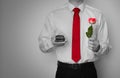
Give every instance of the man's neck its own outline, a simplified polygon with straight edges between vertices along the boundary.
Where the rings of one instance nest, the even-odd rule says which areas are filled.
[[[77,7],[85,1],[83,0],[69,0],[70,3],[76,7]]]

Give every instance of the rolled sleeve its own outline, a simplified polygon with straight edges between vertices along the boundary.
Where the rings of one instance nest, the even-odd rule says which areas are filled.
[[[41,29],[40,35],[39,36],[39,40],[38,38],[39,42],[39,47],[42,52],[49,52],[54,50],[54,45],[52,43],[52,39],[53,35],[57,32],[56,31],[53,21],[53,15],[51,12],[47,17],[45,21],[45,23]]]
[[[107,23],[105,19],[101,13],[100,23],[98,31],[98,39],[100,44],[100,48],[98,52],[95,52],[95,55],[101,55],[105,53],[108,53],[111,49],[112,47],[109,42],[108,30]]]

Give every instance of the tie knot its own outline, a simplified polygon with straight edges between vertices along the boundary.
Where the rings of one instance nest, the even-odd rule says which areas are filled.
[[[79,13],[80,11],[80,9],[79,8],[75,8],[72,10],[76,13]]]

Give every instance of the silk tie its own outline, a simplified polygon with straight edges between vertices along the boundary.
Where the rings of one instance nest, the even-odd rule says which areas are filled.
[[[80,10],[79,8],[75,8],[73,9],[74,13],[73,18],[73,22],[72,35],[72,60],[77,63],[81,58],[80,49],[80,18],[79,14]]]

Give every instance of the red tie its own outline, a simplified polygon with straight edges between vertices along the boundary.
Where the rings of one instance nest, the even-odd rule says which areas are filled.
[[[81,58],[80,51],[80,18],[79,14],[80,10],[79,8],[74,8],[73,11],[74,11],[73,22],[72,36],[72,60],[77,63]]]

